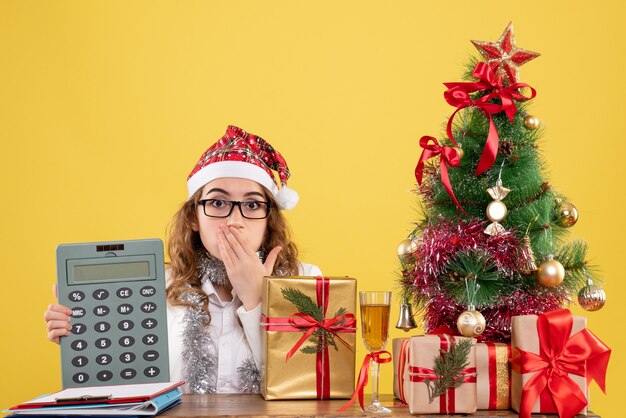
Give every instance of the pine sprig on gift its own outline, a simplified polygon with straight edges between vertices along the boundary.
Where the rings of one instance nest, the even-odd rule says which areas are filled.
[[[449,351],[440,350],[440,355],[435,357],[433,369],[437,377],[434,381],[426,380],[429,397],[429,402],[432,403],[436,397],[443,395],[448,389],[460,386],[463,382],[463,376],[461,372],[466,368],[469,363],[469,355],[473,342],[471,339],[462,339],[458,342],[451,341]]]
[[[299,312],[304,314],[309,315],[318,321],[320,321],[324,319],[322,308],[317,306],[311,298],[299,290],[291,288],[282,288],[281,291],[284,298],[289,301],[297,308]]]

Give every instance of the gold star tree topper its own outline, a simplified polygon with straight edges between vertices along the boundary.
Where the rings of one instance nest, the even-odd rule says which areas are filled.
[[[519,48],[516,45],[512,22],[510,22],[497,42],[478,41],[472,40],[472,44],[476,47],[486,60],[489,66],[500,80],[509,84],[515,83],[519,81],[519,66],[524,64],[540,55],[539,53]]]

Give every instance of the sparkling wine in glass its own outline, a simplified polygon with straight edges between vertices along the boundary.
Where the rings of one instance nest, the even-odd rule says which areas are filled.
[[[361,314],[362,335],[364,343],[368,351],[373,352],[384,350],[388,339],[391,293],[387,291],[361,291],[359,295]],[[372,389],[372,395],[371,404],[365,408],[365,412],[380,413],[390,413],[391,411],[380,404],[378,397],[379,379],[379,364],[373,358],[370,362],[370,370]]]

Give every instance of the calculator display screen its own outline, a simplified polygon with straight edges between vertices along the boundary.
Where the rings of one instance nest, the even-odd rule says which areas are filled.
[[[148,261],[135,261],[133,262],[124,262],[105,264],[89,264],[75,265],[73,268],[73,277],[75,282],[83,282],[109,280],[121,280],[148,277],[150,276],[150,267]]]

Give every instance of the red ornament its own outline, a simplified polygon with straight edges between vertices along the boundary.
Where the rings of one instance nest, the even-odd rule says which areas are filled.
[[[514,35],[513,25],[510,22],[497,42],[477,41],[471,40],[472,43],[479,51],[487,61],[487,63],[494,72],[498,78],[511,84],[516,83],[519,78],[519,67],[529,61],[539,56],[539,53],[519,48],[517,48]]]

